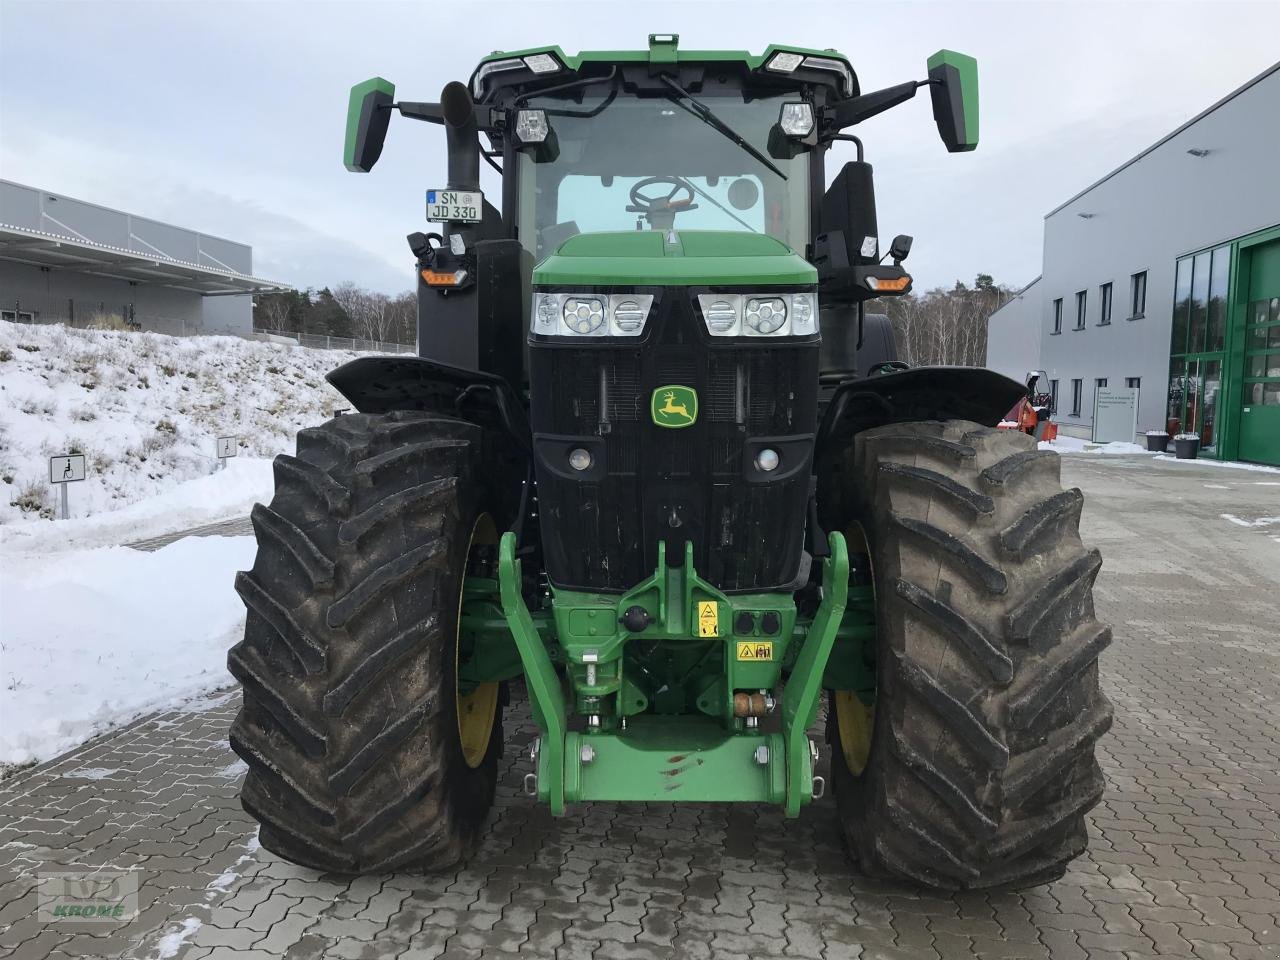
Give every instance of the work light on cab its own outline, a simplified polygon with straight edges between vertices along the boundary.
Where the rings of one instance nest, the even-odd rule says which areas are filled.
[[[527,144],[542,143],[546,141],[549,131],[549,126],[545,110],[527,109],[518,110],[515,128],[517,136],[521,142]]]

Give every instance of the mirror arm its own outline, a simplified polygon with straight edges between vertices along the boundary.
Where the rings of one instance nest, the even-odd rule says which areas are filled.
[[[822,110],[822,117],[825,125],[837,130],[852,126],[913,98],[920,86],[927,86],[935,81],[928,80],[922,81],[910,81],[877,91],[840,101]]]
[[[401,115],[407,118],[444,125],[443,109],[439,103],[423,102],[412,102],[400,101],[388,105],[386,109],[394,108],[399,110]]]

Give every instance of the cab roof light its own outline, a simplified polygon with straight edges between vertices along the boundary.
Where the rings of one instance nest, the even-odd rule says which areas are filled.
[[[526,67],[527,63],[518,58],[487,61],[480,65],[476,72],[472,82],[472,91],[473,97],[479,98],[483,90],[485,80],[490,74]]]
[[[800,67],[836,73],[840,75],[843,96],[852,96],[854,91],[853,74],[848,64],[836,58],[806,55],[790,51],[779,51],[772,56],[765,66],[768,71],[791,74]]]
[[[787,51],[781,51],[772,56],[765,69],[775,72],[790,73],[797,69],[804,59],[803,55]]]
[[[528,55],[523,58],[524,65],[535,74],[548,74],[560,71],[563,67],[553,53],[546,52]]]

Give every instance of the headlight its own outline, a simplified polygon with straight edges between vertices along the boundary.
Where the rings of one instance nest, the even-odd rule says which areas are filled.
[[[731,294],[704,294],[697,296],[704,322],[710,334],[717,337],[733,336],[756,337],[807,336],[817,333],[819,329],[816,294],[809,292],[758,296]]]
[[[631,334],[639,331],[642,327],[647,314],[647,309],[642,309],[639,303],[633,299],[624,299],[617,302],[611,302],[612,317],[616,327],[625,334]]]
[[[654,299],[652,295],[626,294],[610,295],[585,293],[535,293],[531,321],[531,332],[538,335],[572,337],[601,337],[605,336],[632,337],[642,335]]]
[[[760,335],[770,335],[780,330],[787,321],[787,306],[782,298],[750,298],[746,300],[745,317],[747,326]]]
[[[815,306],[816,298],[809,294],[794,294],[791,299],[791,329],[792,335],[805,335],[817,332],[817,318]]]
[[[599,298],[582,298],[570,297],[565,300],[562,312],[562,318],[569,329],[580,335],[591,335],[602,327],[605,316],[605,303]]]
[[[740,297],[716,299],[703,297],[703,314],[709,330],[714,335],[724,335],[733,333],[738,321],[738,314],[740,306]]]

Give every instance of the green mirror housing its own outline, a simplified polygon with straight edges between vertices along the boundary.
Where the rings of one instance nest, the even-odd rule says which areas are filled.
[[[379,76],[352,86],[348,107],[344,153],[344,164],[347,170],[354,172],[369,172],[380,157],[391,115],[395,86]]]
[[[928,59],[927,64],[934,117],[941,137],[949,152],[967,152],[977,148],[979,136],[978,75],[976,60],[972,57],[949,50],[940,50]]]

